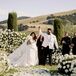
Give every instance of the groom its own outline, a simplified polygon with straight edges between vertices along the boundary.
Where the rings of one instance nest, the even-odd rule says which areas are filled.
[[[52,29],[50,28],[47,29],[47,33],[42,33],[40,26],[39,29],[39,35],[42,35],[44,38],[44,40],[42,44],[42,48],[44,52],[43,65],[45,65],[47,56],[48,54],[49,58],[49,65],[53,64],[52,63],[52,52],[55,48],[58,49],[58,45],[56,37],[53,33],[52,35]]]

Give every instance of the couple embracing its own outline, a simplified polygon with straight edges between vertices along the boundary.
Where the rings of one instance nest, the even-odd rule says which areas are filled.
[[[49,58],[49,63],[51,66],[52,54],[53,49],[54,51],[54,46],[57,50],[58,49],[58,45],[57,41],[56,36],[52,34],[52,30],[49,28],[48,28],[46,33],[44,33],[42,32],[40,27],[38,28],[39,34],[37,37],[36,35],[33,31],[29,36],[27,36],[25,41],[20,47],[15,50],[14,51],[13,53],[8,56],[9,61],[10,59],[10,64],[13,66],[24,66],[22,67],[31,66],[35,66],[39,64],[41,64],[45,65],[46,59],[48,54]]]

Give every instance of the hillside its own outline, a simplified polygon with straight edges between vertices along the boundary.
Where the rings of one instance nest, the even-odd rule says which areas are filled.
[[[17,18],[19,20],[27,19],[31,17],[23,16],[22,16]],[[5,21],[0,21],[0,24],[3,24],[7,23],[7,20],[3,20]]]
[[[46,15],[34,17],[22,20],[18,20],[18,24],[22,23],[25,24],[40,23],[42,23],[48,20],[48,18],[49,16],[49,19],[53,19],[53,17],[57,17],[68,20],[69,21],[75,24],[76,20],[76,10],[73,10],[69,11],[63,12],[52,14]]]
[[[48,19],[52,19],[54,17],[58,17],[63,19],[63,18],[68,20],[71,21],[76,22],[76,9],[74,10],[72,10],[63,12],[57,13],[46,15],[39,16],[35,17],[30,17],[24,16],[18,17],[18,24],[26,24],[37,23],[41,23],[47,21]],[[7,20],[3,20],[5,21],[1,21],[0,24],[3,24],[7,22]]]
[[[21,16],[21,17],[18,17],[18,21],[17,22],[18,22],[18,25],[24,25],[19,27],[18,27],[23,29],[25,25],[29,26],[30,28],[28,29],[28,31],[31,31],[32,30],[33,31],[34,30],[34,31],[37,31],[37,28],[38,26],[41,26],[43,31],[45,31],[48,27],[52,27],[51,25],[53,25],[53,21],[55,18],[60,18],[63,19],[64,23],[65,23],[65,25],[76,25],[76,10],[71,10],[72,11],[60,12],[60,13],[49,14],[49,15],[42,15],[42,16],[37,16],[37,17],[27,17],[27,16]],[[7,27],[7,23],[6,24],[7,20],[5,20],[0,22],[1,28],[3,26]],[[50,25],[50,26],[49,26]],[[35,29],[34,29],[35,28]]]

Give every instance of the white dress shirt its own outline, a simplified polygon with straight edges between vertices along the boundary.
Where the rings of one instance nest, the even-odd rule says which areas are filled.
[[[58,49],[58,45],[57,41],[56,36],[51,33],[49,36],[47,33],[42,33],[40,30],[40,36],[41,34],[44,38],[44,42],[43,40],[42,46],[45,47],[49,46],[49,49],[54,49],[54,44],[57,50]]]

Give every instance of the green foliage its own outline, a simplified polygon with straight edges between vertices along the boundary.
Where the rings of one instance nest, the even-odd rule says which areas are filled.
[[[63,20],[68,20],[71,24],[76,25],[76,13],[73,13],[73,14],[61,16],[56,17],[59,18],[61,18]]]
[[[34,23],[35,23],[35,21],[31,22]]]
[[[48,20],[56,17],[52,14],[49,16],[47,16],[47,20]]]
[[[47,19],[48,20],[52,18],[51,16],[48,16]]]
[[[13,31],[18,31],[17,20],[17,14],[14,12],[10,13],[9,12],[8,18],[8,22],[7,20],[8,25],[8,29],[12,30],[13,29],[15,30]]]
[[[57,19],[54,20],[54,34],[56,35],[59,45],[62,37],[63,37],[64,33],[64,28],[63,21],[62,20],[57,18]]]

